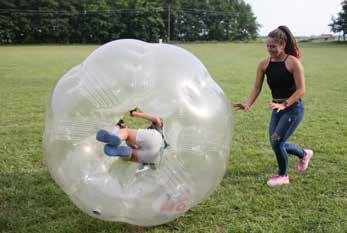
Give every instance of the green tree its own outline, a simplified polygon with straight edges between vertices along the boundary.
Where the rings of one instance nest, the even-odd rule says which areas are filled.
[[[175,14],[173,28],[174,35],[172,36],[176,39],[190,41],[198,40],[202,40],[206,38],[207,29],[206,20],[206,13],[208,10],[208,6],[205,1],[192,0],[188,0],[184,1],[181,1],[179,7],[176,9]]]
[[[8,0],[0,0],[0,43],[104,43],[111,40],[123,38],[133,38],[148,41],[156,41],[160,38],[170,38],[174,40],[190,41],[201,40],[247,40],[256,37],[257,25],[251,9],[243,0],[155,0],[148,1],[142,0],[21,0],[7,1]]]
[[[254,39],[257,35],[257,31],[258,25],[251,9],[251,7],[242,0],[214,0],[196,1],[182,0],[174,7],[178,8],[174,12],[173,18],[175,18],[173,27],[174,29],[174,37],[180,40],[230,40],[243,40]]]
[[[124,1],[123,9],[129,9],[126,11],[122,11],[122,21],[126,26],[126,30],[123,31],[121,35],[122,38],[128,38],[141,39],[147,41],[157,41],[160,37],[160,33],[165,26],[162,16],[163,9],[162,5],[157,2],[153,1],[139,0],[130,0],[128,1]]]
[[[74,28],[78,28],[79,34],[83,43],[106,43],[109,39],[109,34],[111,30],[112,26],[110,19],[112,15],[111,8],[105,0],[84,0],[80,6],[79,12],[82,12],[78,16],[77,24],[74,24]]]
[[[6,44],[11,43],[14,41],[15,35],[15,30],[16,26],[13,19],[12,20],[12,15],[11,11],[5,10],[3,9],[14,9],[15,7],[14,3],[6,1],[7,0],[0,0],[0,44]]]
[[[332,17],[332,22],[328,25],[331,27],[331,31],[335,33],[342,33],[343,38],[344,42],[346,40],[347,28],[347,0],[344,0],[341,4],[342,8],[341,12],[339,12],[337,17]]]

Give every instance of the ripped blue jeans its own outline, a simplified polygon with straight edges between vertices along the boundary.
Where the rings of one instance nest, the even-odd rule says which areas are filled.
[[[275,153],[278,165],[278,175],[287,175],[288,165],[288,153],[295,155],[300,158],[300,159],[304,157],[305,153],[304,149],[286,141],[293,133],[303,118],[304,114],[304,103],[300,100],[287,108],[279,112],[273,109],[269,126],[269,135],[272,148]]]

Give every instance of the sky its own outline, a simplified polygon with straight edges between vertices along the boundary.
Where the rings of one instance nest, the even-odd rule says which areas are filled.
[[[307,36],[331,33],[330,28],[328,25],[331,21],[332,16],[336,17],[338,12],[342,10],[341,4],[342,0],[243,0],[247,3],[251,5],[253,12],[257,18],[257,22],[262,25],[258,31],[261,36],[266,35],[271,31],[281,25],[287,25],[289,28],[295,36]]]

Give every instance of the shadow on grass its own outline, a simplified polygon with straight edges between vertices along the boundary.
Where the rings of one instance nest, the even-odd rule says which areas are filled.
[[[45,233],[50,232],[69,232],[80,233],[97,232],[110,232],[114,233],[119,232],[125,233],[140,232],[150,232],[157,228],[169,231],[175,230],[175,226],[174,222],[165,225],[154,227],[140,227],[124,223],[110,222],[95,219],[85,214],[73,205],[66,194],[57,186],[46,171],[41,172],[21,173],[0,173],[0,226],[1,232],[5,233],[24,232],[28,233],[33,232],[37,233],[41,232]]]

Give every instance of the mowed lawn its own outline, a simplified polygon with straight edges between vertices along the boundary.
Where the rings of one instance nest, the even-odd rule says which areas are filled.
[[[234,129],[228,168],[222,183],[210,197],[178,219],[165,225],[148,228],[143,228],[121,223],[107,222],[94,219],[83,213],[70,202],[67,196],[52,180],[43,161],[42,144],[45,111],[49,93],[59,77],[90,54],[97,46],[22,46],[0,47],[0,232],[23,233],[75,232],[80,233],[113,232],[268,232],[347,232],[347,52],[347,45],[330,43],[301,43],[307,90],[304,100],[306,109],[304,120],[291,139],[304,147],[313,149],[315,154],[308,170],[305,174],[300,175],[295,172],[297,159],[291,156],[289,173],[292,184],[284,187],[269,188],[266,184],[267,179],[276,169],[275,157],[268,142],[267,127],[270,115],[267,104],[271,97],[266,82],[261,96],[249,112],[233,112]],[[255,77],[255,71],[260,59],[266,56],[265,45],[261,43],[212,43],[210,44],[185,44],[181,45],[199,57],[215,80],[220,85],[231,102],[245,101],[250,93]]]

